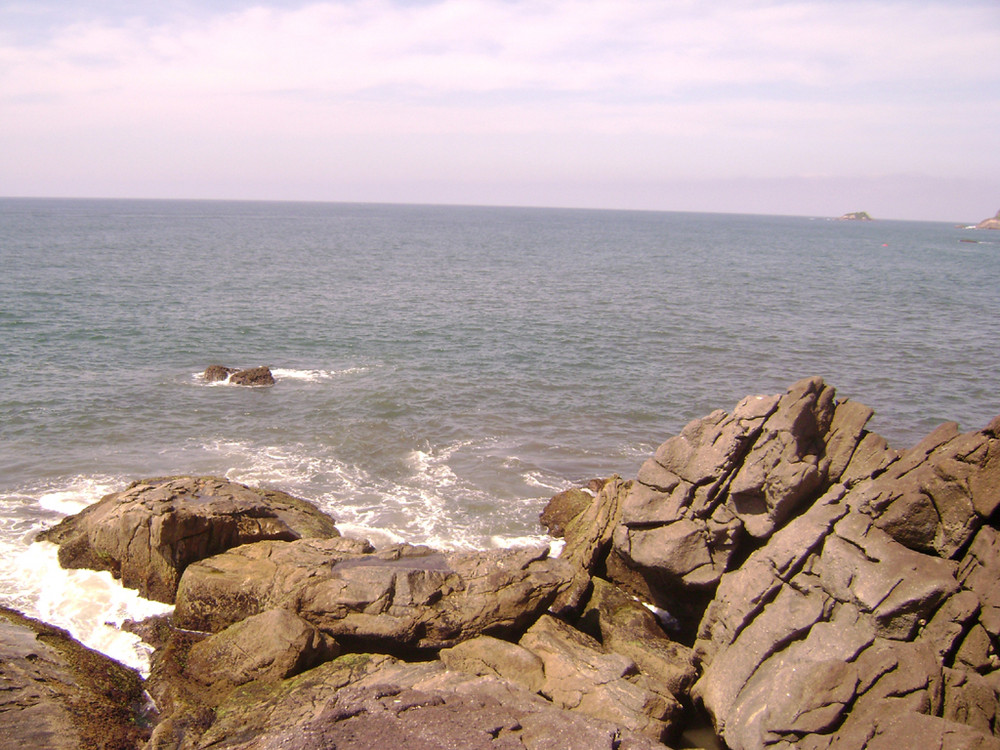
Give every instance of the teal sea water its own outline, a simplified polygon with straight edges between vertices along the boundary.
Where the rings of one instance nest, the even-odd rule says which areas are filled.
[[[288,203],[5,199],[0,200],[0,547],[0,601],[61,624],[127,662],[133,655],[103,623],[155,609],[96,574],[59,572],[50,545],[30,544],[37,530],[139,477],[183,473],[215,474],[296,493],[331,511],[346,533],[446,546],[487,547],[543,539],[536,517],[550,495],[568,486],[614,472],[630,477],[655,446],[713,408],[730,409],[746,393],[778,393],[803,376],[822,375],[843,396],[876,408],[871,427],[898,448],[911,445],[943,420],[976,430],[1000,412],[1000,235],[926,222],[838,222],[821,218],[539,209]],[[278,383],[267,389],[205,384],[199,373],[212,363],[271,366]]]

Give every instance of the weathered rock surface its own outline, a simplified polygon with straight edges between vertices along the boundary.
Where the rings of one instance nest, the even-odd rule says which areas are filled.
[[[59,544],[59,561],[63,567],[108,570],[128,587],[137,589],[146,597],[169,603],[173,602],[179,578],[189,564],[240,545],[261,540],[337,537],[334,520],[307,502],[281,492],[252,488],[217,477],[175,477],[136,481],[123,491],[113,493],[38,535],[38,539]]]
[[[25,617],[5,607],[0,607],[0,750],[25,750],[29,748],[118,750],[138,747],[149,735],[143,711],[142,681],[138,674],[72,640],[64,631]]]
[[[544,667],[544,682],[540,692],[558,706],[612,722],[660,741],[672,734],[681,713],[681,707],[669,690],[656,680],[642,674],[632,660],[625,656],[607,651],[595,640],[564,622],[544,614],[522,637],[518,644],[540,658]]]
[[[819,496],[847,469],[872,410],[852,402],[834,403],[834,391],[817,377],[795,383],[784,396],[749,397],[740,402],[731,415],[718,411],[685,427],[681,434],[665,442],[642,467],[622,506],[622,522],[614,532],[615,552],[642,573],[677,589],[714,587],[729,566],[743,538],[764,539],[793,514]]]
[[[177,736],[162,731],[150,748],[186,750],[224,747],[230,750],[293,748],[300,750],[369,750],[373,748],[405,748],[409,750],[612,750],[653,750],[664,745],[610,723],[565,710],[496,676],[474,676],[449,670],[440,662],[405,663],[387,655],[346,655],[281,683],[253,683],[236,690],[215,707],[209,727],[194,731],[189,728]]]
[[[208,367],[203,374],[203,378],[209,382],[227,381],[233,385],[256,386],[267,386],[272,385],[276,382],[270,369],[266,366],[244,369],[234,368],[216,364]]]
[[[506,635],[524,629],[546,609],[571,576],[569,564],[546,556],[546,550],[496,550],[480,552],[444,552],[403,544],[374,552],[367,543],[342,538],[325,540],[307,539],[291,542],[263,542],[243,546],[189,566],[181,580],[174,617],[180,627],[213,632],[267,609],[282,608],[293,611],[342,642],[354,644],[354,648],[392,651],[449,647],[479,634]]]
[[[806,433],[795,427],[801,447],[781,458],[783,476],[804,462],[816,466],[818,479],[806,481],[798,514],[772,532],[753,534],[734,500],[733,514],[743,523],[743,544],[754,549],[743,563],[723,575],[701,622],[696,650],[704,668],[692,692],[713,716],[717,729],[729,748],[859,748],[882,746],[998,747],[996,716],[998,677],[996,620],[991,620],[998,568],[992,524],[1000,498],[997,477],[997,421],[981,432],[960,435],[954,425],[944,425],[913,449],[900,454],[870,443],[855,426],[834,452],[833,427],[844,404],[838,404],[828,425],[805,412]],[[743,449],[744,458],[729,473],[733,478],[722,492],[730,501],[741,476],[759,453],[763,431]],[[718,444],[715,434],[689,448],[692,455]],[[764,498],[765,513],[781,505]],[[779,487],[804,486],[798,481],[777,483]],[[862,414],[844,423],[863,424]],[[872,469],[858,471],[855,459]],[[767,494],[776,483],[764,481]],[[805,478],[810,469],[791,474]],[[723,416],[716,424],[733,424]],[[796,442],[785,436],[783,446]]]

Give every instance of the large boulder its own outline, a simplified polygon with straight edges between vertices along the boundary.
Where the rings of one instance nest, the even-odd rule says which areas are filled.
[[[222,631],[194,644],[188,652],[184,669],[187,675],[205,684],[223,682],[236,686],[255,680],[278,680],[292,676],[339,655],[339,647],[333,639],[300,617],[287,610],[273,609],[248,618],[232,625]]]
[[[8,608],[0,608],[0,750],[25,750],[29,748],[119,750],[138,747],[149,735],[149,722],[143,711],[143,682],[137,673],[79,644],[64,631],[28,618]]]
[[[339,536],[332,518],[306,501],[278,491],[251,488],[219,477],[171,477],[136,481],[122,491],[113,493],[38,535],[38,540],[60,544],[58,557],[62,567],[107,570],[146,597],[172,604],[180,576],[188,565],[237,546],[261,540],[293,540],[303,538],[327,538]]]
[[[354,650],[400,651],[449,647],[477,635],[517,635],[548,607],[572,575],[568,563],[547,557],[545,549],[494,550],[477,552],[439,552],[428,548],[402,544],[376,551],[364,542],[342,538],[252,543],[188,566],[180,582],[174,618],[179,627],[215,632],[245,618],[272,608],[290,609]]]

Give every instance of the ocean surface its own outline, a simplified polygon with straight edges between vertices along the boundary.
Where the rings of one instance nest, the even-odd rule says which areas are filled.
[[[53,545],[32,543],[36,532],[137,478],[173,474],[213,474],[296,493],[332,513],[345,534],[450,547],[495,547],[546,541],[537,516],[552,493],[614,471],[630,478],[655,447],[689,422],[752,393],[778,393],[803,376],[821,375],[845,397],[876,409],[870,428],[906,448],[944,420],[977,430],[1000,412],[1000,234],[928,222],[841,222],[821,218],[577,210],[292,203],[1,199],[0,210],[0,602],[67,628],[83,641],[141,669],[147,662],[140,643],[116,628],[123,620],[165,610],[119,587],[107,574],[59,570]],[[206,383],[199,374],[212,363],[241,367],[269,365],[278,383],[265,389]]]

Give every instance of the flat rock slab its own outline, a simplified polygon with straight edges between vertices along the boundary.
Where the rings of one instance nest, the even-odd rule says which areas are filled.
[[[193,748],[225,747],[231,750],[264,750],[293,747],[298,750],[396,748],[412,750],[661,750],[666,746],[611,723],[561,709],[548,701],[498,677],[472,675],[450,671],[440,662],[407,663],[386,655],[349,654],[276,685],[253,685],[234,693],[215,710],[215,721],[198,741],[183,746]]]
[[[400,651],[449,647],[477,635],[509,635],[527,628],[552,602],[572,576],[572,568],[563,560],[548,558],[545,549],[493,550],[474,552],[442,552],[406,544],[375,551],[367,543],[344,538],[306,539],[290,542],[269,541],[245,545],[189,566],[180,582],[173,622],[182,628],[215,632],[249,616],[274,608],[290,609],[352,650]]]
[[[60,544],[59,560],[62,567],[106,570],[148,598],[172,604],[181,574],[189,564],[237,546],[261,540],[338,537],[333,519],[308,502],[282,492],[253,488],[218,477],[170,477],[136,481],[123,491],[113,493],[38,535],[38,540]]]

